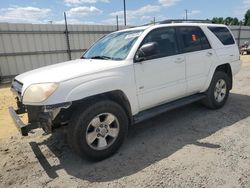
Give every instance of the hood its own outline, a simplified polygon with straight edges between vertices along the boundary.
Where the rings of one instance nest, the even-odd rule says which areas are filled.
[[[69,61],[52,65],[40,68],[18,75],[15,79],[21,82],[26,86],[35,83],[57,82],[60,82],[82,76],[101,71],[121,66],[122,65],[121,61],[100,60],[88,59],[78,59],[70,61]]]

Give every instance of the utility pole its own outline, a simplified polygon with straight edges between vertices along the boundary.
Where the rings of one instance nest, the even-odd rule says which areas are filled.
[[[238,45],[240,48],[241,35],[242,26],[242,22],[240,22],[240,24],[238,36]]]
[[[68,48],[67,51],[69,60],[73,59],[71,57],[71,52],[69,38],[69,33],[68,29],[67,20],[66,12],[64,12],[65,27],[65,33],[66,37],[67,47]]]
[[[116,19],[117,31],[119,30],[119,20],[118,15],[116,15]]]
[[[124,8],[124,24],[126,27],[126,0],[123,0]]]
[[[186,9],[185,8],[186,20],[188,20],[188,10]]]

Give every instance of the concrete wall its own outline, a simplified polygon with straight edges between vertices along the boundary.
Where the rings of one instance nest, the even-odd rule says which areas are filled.
[[[8,80],[14,76],[23,72],[44,66],[53,64],[69,60],[68,40],[70,46],[71,58],[74,59],[79,58],[83,52],[87,49],[97,40],[104,35],[116,30],[117,30],[116,26],[94,25],[68,25],[69,36],[67,40],[65,29],[65,25],[45,24],[18,24],[0,23],[0,81]],[[246,41],[250,41],[250,27],[240,26],[230,26],[231,29],[236,39],[241,45]],[[122,26],[118,29],[126,28]]]

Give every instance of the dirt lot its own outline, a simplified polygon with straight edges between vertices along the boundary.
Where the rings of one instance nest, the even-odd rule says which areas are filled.
[[[52,136],[42,136],[42,131],[37,131],[22,139],[18,134],[7,112],[7,107],[13,104],[13,97],[9,91],[9,85],[0,86],[0,187],[151,187],[155,186],[166,187],[250,187],[250,62],[250,56],[243,57],[245,62],[241,71],[234,79],[234,88],[225,107],[216,111],[209,110],[198,104],[193,104],[162,115],[141,124],[135,126],[130,129],[126,142],[116,155],[101,162],[95,163],[88,162],[71,153],[65,142],[65,129],[61,129]]]

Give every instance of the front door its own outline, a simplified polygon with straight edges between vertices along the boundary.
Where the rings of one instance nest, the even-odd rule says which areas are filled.
[[[186,90],[185,65],[185,58],[180,52],[178,45],[176,34],[176,29],[172,27],[167,27],[163,28],[158,28],[152,31],[146,36],[141,45],[151,42],[156,42],[158,45],[158,54],[155,53],[153,57],[141,62],[134,63],[136,83],[137,85],[137,91],[140,108],[140,110],[144,110],[153,107],[162,103],[168,102],[184,96],[186,95]]]

